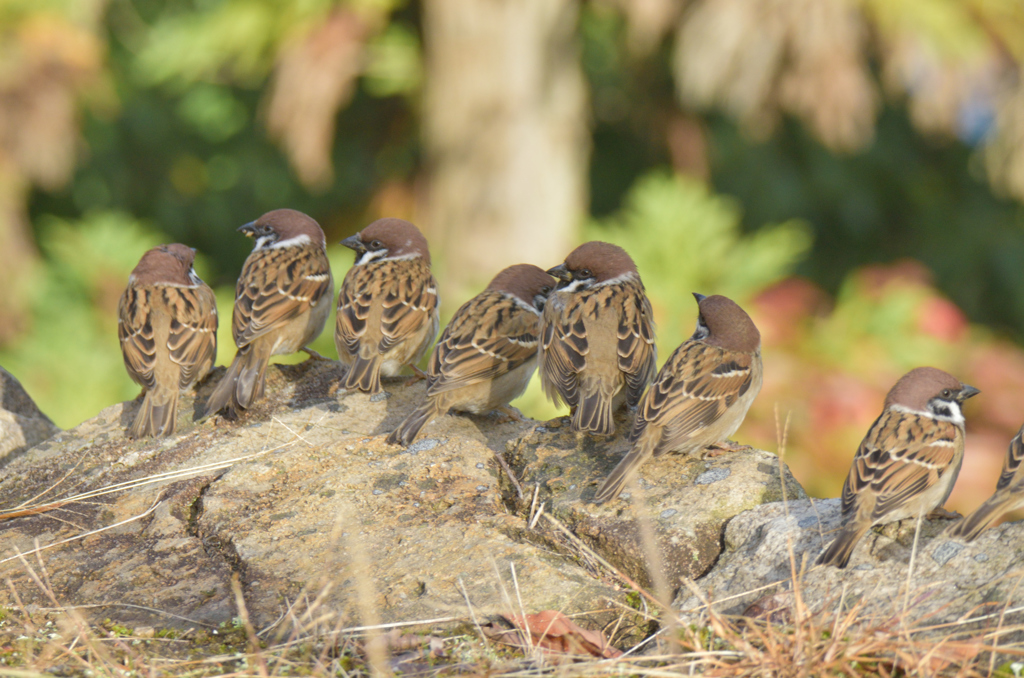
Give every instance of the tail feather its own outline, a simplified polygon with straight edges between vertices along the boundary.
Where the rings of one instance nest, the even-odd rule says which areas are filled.
[[[607,435],[614,434],[615,428],[612,413],[612,400],[600,394],[595,394],[583,399],[576,408],[572,421],[572,429],[578,431],[587,431],[598,434]]]
[[[429,399],[410,413],[406,418],[387,438],[388,444],[399,444],[407,447],[413,442],[424,425],[440,414],[433,400]]]
[[[948,529],[947,535],[953,538],[959,538],[969,542],[974,540],[983,532],[994,524],[1004,513],[1000,501],[994,501],[995,496],[984,503],[972,513],[958,521]]]
[[[855,548],[870,526],[861,528],[843,529],[829,546],[818,558],[816,563],[822,565],[831,565],[841,569],[846,567]]]
[[[378,355],[367,359],[357,356],[346,377],[344,387],[349,390],[356,389],[372,395],[382,391],[380,377],[381,361]]]
[[[265,388],[265,373],[270,360],[260,360],[254,353],[250,352],[243,361],[239,371],[234,392],[234,400],[236,405],[242,409],[247,409],[255,402],[264,396]]]
[[[238,352],[225,374],[215,388],[207,402],[203,419],[221,411],[228,418],[236,418],[240,410],[247,409],[264,394],[265,375],[269,357],[264,359],[251,349]]]
[[[153,391],[147,391],[141,407],[128,431],[128,436],[135,439],[148,436],[159,437],[172,435],[175,431],[178,399],[176,393],[157,393]]]
[[[644,441],[638,441],[623,458],[603,483],[595,495],[593,502],[597,504],[602,504],[617,497],[621,492],[627,480],[634,474],[641,464],[651,457],[651,447]]]

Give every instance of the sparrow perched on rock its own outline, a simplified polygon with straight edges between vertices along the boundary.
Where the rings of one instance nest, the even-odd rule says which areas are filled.
[[[546,304],[541,323],[540,375],[545,393],[555,402],[564,401],[572,410],[572,430],[606,434],[614,433],[613,409],[624,403],[634,408],[657,369],[653,312],[634,262],[622,248],[608,243],[593,241],[579,246],[559,265],[547,271],[560,281]]]
[[[961,538],[968,542],[973,540],[1005,514],[1024,506],[1024,451],[1024,425],[1011,441],[1005,457],[1001,474],[997,484],[995,493],[974,512],[955,523],[947,532],[950,537]]]
[[[430,271],[430,256],[426,239],[415,225],[401,219],[385,218],[374,222],[358,233],[343,240],[341,244],[357,252],[355,263],[345,276],[339,294],[335,341],[340,360],[350,367],[343,387],[373,394],[381,392],[381,376],[395,376],[406,365],[415,365],[422,357],[438,332],[439,320],[437,283]]]
[[[238,350],[230,366],[210,397],[204,417],[223,410],[228,419],[236,417],[240,410],[247,409],[264,394],[265,371],[272,356],[293,353],[303,349],[321,333],[329,315],[334,282],[326,254],[324,234],[317,222],[303,213],[288,208],[267,212],[255,221],[242,226],[237,230],[255,239],[254,249],[246,260],[237,283],[231,330]]]
[[[763,369],[760,351],[760,333],[744,310],[726,297],[694,294],[700,308],[695,333],[671,355],[640,402],[630,437],[633,442],[632,448],[604,482],[595,496],[594,502],[600,504],[616,497],[629,477],[648,458],[670,452],[692,453],[726,439],[738,429],[762,386]]]
[[[895,384],[886,397],[882,414],[876,420],[858,448],[842,492],[842,526],[837,537],[818,559],[818,563],[845,568],[857,543],[872,526],[926,515],[944,503],[952,489],[963,459],[965,431],[961,403],[980,392],[937,368],[921,367],[910,371]]]
[[[130,377],[144,389],[145,395],[142,405],[127,434],[134,439],[144,436],[166,436],[174,433],[179,392],[188,390],[209,372],[215,362],[218,319],[214,293],[196,274],[193,268],[195,250],[179,243],[153,248],[145,253],[129,277],[128,286],[118,302],[118,333],[125,365]]]
[[[504,406],[523,393],[536,368],[541,311],[556,281],[541,269],[528,263],[507,267],[498,274],[484,291],[467,302],[456,312],[431,354],[428,366],[426,398],[386,440],[392,444],[409,445],[427,422],[451,409],[478,414]]]

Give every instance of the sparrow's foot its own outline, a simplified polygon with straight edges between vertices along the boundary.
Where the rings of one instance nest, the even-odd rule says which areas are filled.
[[[734,441],[727,440],[717,442],[707,446],[702,454],[702,458],[707,459],[717,457],[726,453],[748,449],[753,449],[751,446],[737,443]]]
[[[951,512],[939,506],[926,516],[927,519],[932,520],[936,520],[940,519],[945,520],[956,520],[962,517],[959,513],[955,511]]]
[[[499,408],[495,411],[499,413],[496,419],[496,423],[501,424],[512,422],[520,422],[524,420],[524,418],[519,411],[507,405]]]
[[[426,380],[428,376],[424,371],[420,370],[417,366],[413,365],[409,365],[414,374],[414,376],[408,379],[405,383],[406,386],[412,385],[422,380]]]
[[[328,361],[332,359],[327,357],[320,354],[314,350],[307,347],[300,349],[309,355],[310,358],[314,360]]]

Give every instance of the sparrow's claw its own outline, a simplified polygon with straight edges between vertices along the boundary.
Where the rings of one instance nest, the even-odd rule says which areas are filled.
[[[412,385],[422,380],[426,380],[428,376],[424,371],[420,370],[417,366],[413,365],[409,365],[414,374],[414,376],[408,379],[405,383],[406,386]]]
[[[941,507],[937,507],[925,517],[930,520],[939,520],[940,519],[945,520],[956,520],[962,517],[959,513],[954,511],[952,512]]]
[[[311,359],[315,360],[330,361],[331,359],[327,357],[308,347],[301,348],[301,350],[309,355]]]
[[[753,449],[751,446],[737,443],[734,441],[726,440],[713,443],[706,447],[702,456],[705,459],[713,458],[726,453],[748,449]]]
[[[518,410],[507,405],[505,405],[496,409],[499,414],[496,419],[496,423],[501,424],[512,422],[520,422],[524,420],[524,418]]]

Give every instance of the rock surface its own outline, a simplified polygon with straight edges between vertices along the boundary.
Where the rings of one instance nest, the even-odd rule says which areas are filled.
[[[637,477],[637,489],[644,497],[633,497],[629,491],[599,507],[590,503],[598,487],[630,447],[622,436],[606,441],[569,432],[567,420],[554,422],[559,428],[538,427],[524,435],[506,455],[523,489],[523,497],[505,476],[499,477],[507,505],[519,516],[529,521],[540,505],[575,534],[588,547],[645,588],[650,586],[649,565],[638,520],[645,520],[652,526],[669,583],[678,588],[681,577],[700,578],[716,561],[721,550],[721,536],[724,525],[733,516],[764,503],[783,499],[779,459],[771,453],[748,448],[724,453],[705,460],[669,454],[644,463]],[[584,559],[578,548],[568,544],[558,529],[536,520],[536,528],[521,536]],[[806,498],[806,493],[784,466],[788,498]]]
[[[60,431],[46,415],[42,413],[17,379],[0,366],[0,466],[23,451],[51,437]]]
[[[633,501],[620,499],[600,508],[585,503],[626,447],[621,437],[602,442],[529,421],[504,421],[497,417],[445,416],[425,427],[419,440],[407,449],[387,445],[383,440],[422,396],[425,384],[388,383],[389,397],[336,392],[343,368],[333,361],[308,361],[300,365],[271,367],[266,398],[237,423],[216,419],[196,425],[189,420],[210,393],[222,370],[182,403],[178,436],[164,440],[129,441],[122,433],[140,404],[136,401],[107,408],[100,415],[29,450],[0,470],[0,510],[23,512],[0,516],[0,577],[10,578],[25,604],[53,605],[27,573],[44,563],[54,598],[64,605],[89,605],[85,613],[139,624],[164,625],[215,624],[237,615],[231,581],[237,575],[250,616],[259,628],[312,607],[346,625],[486,615],[498,611],[555,609],[590,614],[576,620],[593,627],[618,623],[617,643],[638,637],[646,627],[640,616],[630,614],[622,581],[555,532],[547,518],[530,525],[540,504],[592,549],[637,580],[648,581]],[[698,576],[718,557],[721,527],[735,513],[781,496],[779,461],[771,454],[750,450],[727,453],[706,463],[667,456],[643,467],[643,512],[655,525],[666,565],[672,573]],[[790,497],[803,493],[785,469]],[[25,509],[54,501],[46,511],[24,516]],[[22,561],[16,556],[38,547],[44,549]],[[0,605],[15,605],[4,587]]]
[[[719,613],[767,618],[782,622],[790,622],[794,603],[791,561],[795,562],[802,599],[812,611],[849,610],[856,605],[864,622],[882,625],[905,615],[910,627],[930,627],[957,621],[958,627],[939,627],[933,632],[946,637],[954,631],[968,633],[999,625],[1019,627],[1024,619],[1024,590],[1019,585],[1024,576],[1024,522],[1002,525],[987,532],[970,544],[945,538],[942,534],[950,520],[923,520],[908,598],[907,594],[909,564],[914,539],[915,521],[909,520],[870,531],[858,545],[846,570],[813,565],[816,557],[829,544],[840,521],[840,499],[795,501],[761,506],[733,518],[725,530],[724,551],[717,565],[696,585],[706,599],[724,601],[713,605]],[[676,602],[686,622],[697,622],[707,610],[701,600],[684,588]],[[1006,608],[1017,609],[1001,619],[999,612]],[[1004,647],[1009,638],[1005,637],[1000,642]]]

